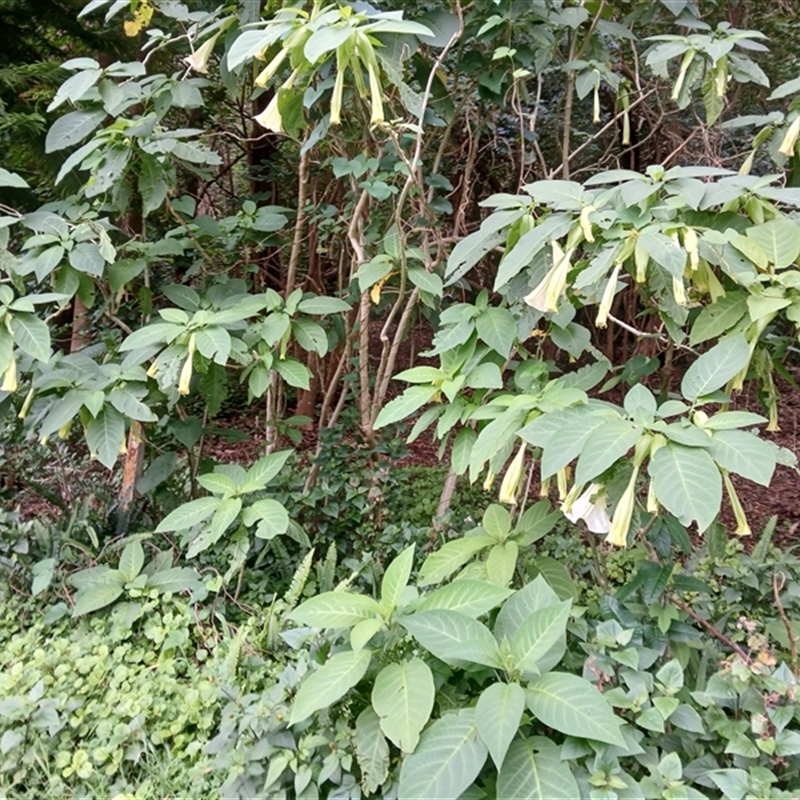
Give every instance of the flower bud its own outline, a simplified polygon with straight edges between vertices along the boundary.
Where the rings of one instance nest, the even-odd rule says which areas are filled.
[[[795,146],[800,135],[800,115],[797,115],[789,127],[778,150],[779,153],[787,157],[792,157],[795,150]]]
[[[524,471],[524,462],[526,446],[524,442],[519,448],[514,458],[507,469],[501,484],[498,498],[499,502],[514,505],[517,503],[516,496],[520,487]]]
[[[18,380],[16,359],[13,356],[3,375],[3,382],[0,391],[11,392],[15,392],[18,387]]]
[[[612,307],[615,296],[618,277],[621,270],[621,264],[617,264],[614,268],[604,290],[599,307],[595,323],[596,327],[604,329],[607,325],[608,316]]]
[[[639,470],[637,466],[633,472],[628,485],[618,503],[611,521],[611,526],[605,541],[615,546],[627,547],[627,537],[632,519],[635,501],[636,484]]]

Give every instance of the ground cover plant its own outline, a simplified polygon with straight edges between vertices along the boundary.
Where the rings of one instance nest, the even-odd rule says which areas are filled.
[[[800,791],[798,561],[792,549],[797,522],[797,337],[800,324],[800,60],[790,45],[797,10],[745,2],[565,0],[379,3],[121,0],[19,4],[0,0],[16,43],[0,61],[0,408],[3,511],[0,520],[0,787],[6,797],[445,798],[792,798]]]

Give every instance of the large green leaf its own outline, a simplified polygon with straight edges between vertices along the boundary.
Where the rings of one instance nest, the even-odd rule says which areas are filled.
[[[722,467],[766,487],[770,484],[776,465],[776,449],[773,444],[745,431],[739,430],[717,430],[711,440],[710,456]]]
[[[565,635],[572,601],[563,602],[539,609],[524,621],[517,631],[512,641],[512,653],[515,668],[529,675],[537,675],[540,671],[539,663]]]
[[[109,469],[113,467],[124,443],[125,431],[125,422],[123,417],[112,407],[106,405],[86,427],[86,441],[92,455],[97,457],[100,462]]]
[[[372,655],[371,651],[365,648],[357,652],[347,651],[338,653],[330,657],[327,662],[316,671],[307,676],[298,689],[292,708],[289,725],[294,725],[305,720],[316,711],[327,708],[338,701],[361,680],[368,668]]]
[[[241,511],[242,501],[239,497],[222,499],[214,513],[210,525],[210,532],[214,541],[218,540],[227,529],[237,518]]]
[[[482,258],[505,238],[504,234],[501,229],[511,225],[525,213],[524,209],[496,212],[485,219],[481,225],[480,229],[458,241],[449,256],[445,273],[445,285],[451,285],[460,279]]]
[[[529,617],[540,609],[557,604],[561,599],[553,590],[546,581],[543,576],[539,575],[531,582],[511,596],[505,603],[498,614],[495,622],[494,633],[497,639],[501,641],[505,638],[510,643],[514,638],[518,630]]]
[[[519,431],[519,437],[531,444],[544,448],[541,463],[542,477],[548,477],[553,475],[572,461],[583,451],[586,440],[593,431],[604,424],[610,418],[615,420],[619,417],[596,413],[596,409],[586,405],[581,405],[546,414],[534,420]]]
[[[40,361],[45,362],[49,361],[51,348],[50,331],[48,325],[34,314],[30,313],[19,312],[11,315],[10,320],[11,331],[17,346],[27,354]]]
[[[475,711],[479,735],[486,745],[498,770],[501,768],[509,747],[519,729],[521,718],[525,708],[525,691],[517,684],[495,683],[483,691],[477,703]]]
[[[115,388],[109,394],[107,399],[122,415],[131,419],[146,422],[155,422],[158,418],[150,409],[147,405],[137,398],[128,390],[119,388]]]
[[[219,495],[232,494],[235,492],[237,487],[232,478],[227,475],[216,472],[212,472],[197,476],[197,480],[198,484],[211,493]]]
[[[519,545],[514,539],[494,545],[489,551],[486,561],[486,573],[488,580],[498,586],[505,587],[511,582],[516,568],[519,550]]]
[[[140,573],[144,564],[144,552],[140,540],[134,540],[126,545],[120,557],[118,569],[127,582],[133,581]]]
[[[377,675],[371,696],[372,704],[380,719],[381,730],[391,741],[405,753],[411,753],[416,749],[422,729],[428,721],[434,704],[435,690],[433,676],[430,669],[421,659],[414,658],[409,661],[389,664]]]
[[[610,467],[626,454],[636,443],[642,434],[642,429],[621,418],[608,417],[604,419],[603,424],[595,427],[585,439],[576,468],[575,479],[576,484],[587,484]]]
[[[463,579],[452,582],[424,596],[418,607],[419,611],[438,609],[444,609],[459,612],[475,618],[484,614],[497,606],[512,594],[511,590],[478,580]]]
[[[288,357],[273,362],[273,368],[289,386],[306,390],[309,388],[311,375],[310,371],[304,364],[293,358]]]
[[[123,593],[123,584],[118,581],[108,580],[93,584],[78,592],[75,597],[75,604],[72,611],[72,617],[78,617],[105,607],[117,600]]]
[[[368,796],[374,794],[386,780],[388,776],[390,757],[389,746],[380,728],[380,720],[372,708],[368,707],[357,717],[354,737],[355,753],[361,772],[361,785]]]
[[[76,110],[58,118],[48,130],[45,141],[45,153],[51,153],[64,149],[78,143],[102,123],[106,116],[105,110],[90,111]]]
[[[378,415],[374,426],[376,430],[389,424],[403,420],[418,410],[432,399],[439,390],[434,386],[411,386],[400,395],[392,400],[383,407]]]
[[[577,590],[569,571],[561,561],[547,556],[537,556],[529,561],[529,569],[532,575],[541,575],[561,600],[577,600]]]
[[[384,574],[381,585],[381,605],[386,613],[397,607],[408,582],[413,563],[415,545],[412,544],[401,552],[391,563]]]
[[[746,232],[747,237],[758,243],[766,254],[770,262],[777,268],[784,268],[795,262],[800,251],[800,229],[795,221],[786,217],[779,217],[749,228]]]
[[[653,487],[658,501],[687,527],[695,520],[701,533],[714,521],[719,511],[722,497],[722,480],[718,468],[706,449],[687,447],[670,442],[656,452],[647,469],[653,479]]]
[[[321,296],[315,296],[301,300],[298,306],[298,310],[304,313],[315,315],[322,315],[347,313],[350,309],[350,305],[346,302],[338,298]]]
[[[494,544],[494,540],[490,536],[483,534],[482,535],[470,536],[445,543],[442,547],[427,557],[420,570],[417,585],[422,587],[437,583],[448,577],[462,566],[478,552]]]
[[[210,517],[218,506],[220,499],[216,497],[204,497],[184,504],[175,509],[163,519],[156,529],[157,532],[167,532],[184,530],[188,529]]]
[[[499,666],[499,650],[496,642],[489,629],[473,618],[459,612],[438,609],[418,613],[402,619],[401,624],[427,649],[434,655],[449,664],[459,664],[466,661],[492,666]]]
[[[457,714],[450,714],[438,720],[425,731],[415,752],[406,758],[401,768],[398,792],[398,800],[452,800],[459,797],[476,779],[484,765],[487,755],[487,748],[478,734],[474,709],[464,709]]]
[[[372,598],[362,595],[343,591],[339,592],[329,591],[308,599],[289,614],[289,618],[302,624],[318,628],[340,628],[352,626],[363,620],[378,617],[380,610],[377,602]]]
[[[559,747],[543,737],[534,737],[530,739],[520,737],[513,742],[506,756],[498,777],[497,788],[497,800],[569,800],[580,797],[580,791],[567,761],[562,761]]]
[[[551,672],[537,678],[529,683],[527,694],[528,708],[541,722],[561,733],[572,736],[596,740],[610,744],[624,746],[624,739],[619,729],[622,722],[613,712],[610,705],[595,687],[585,679],[568,673]]]
[[[521,236],[512,249],[505,254],[499,265],[494,285],[494,291],[499,290],[524,268],[530,265],[537,254],[545,245],[548,241],[559,238],[568,232],[572,224],[571,216],[564,214],[551,214],[532,229]]]
[[[694,401],[721,388],[748,364],[750,357],[750,349],[746,339],[740,334],[722,341],[698,358],[688,369],[684,375],[681,385],[681,392],[686,399]]]
[[[262,489],[275,477],[279,474],[292,454],[293,450],[284,450],[273,453],[258,460],[247,471],[242,489],[243,493],[258,491]]]
[[[286,533],[290,525],[290,519],[287,509],[279,502],[271,498],[265,498],[257,501],[247,508],[243,520],[246,526],[258,522],[255,534],[258,538],[269,540],[275,537]]]
[[[505,358],[508,358],[517,337],[517,328],[514,318],[508,309],[497,307],[487,307],[476,319],[476,328],[478,335],[482,340]]]
[[[689,344],[693,346],[718,337],[730,330],[748,313],[747,300],[750,293],[740,290],[732,290],[708,306],[704,307],[693,323],[690,335]]]

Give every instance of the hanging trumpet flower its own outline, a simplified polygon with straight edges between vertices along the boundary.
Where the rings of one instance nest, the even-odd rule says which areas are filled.
[[[16,360],[13,356],[3,374],[3,381],[0,387],[0,391],[11,392],[15,392],[18,387],[18,377]]]
[[[571,268],[571,259],[574,249],[564,251],[557,241],[553,240],[551,244],[553,256],[553,265],[542,280],[533,291],[523,299],[527,304],[538,310],[549,313],[555,313],[558,309],[558,303],[560,299],[566,292],[567,276]]]
[[[218,38],[220,34],[218,33],[209,38],[196,50],[189,56],[183,60],[193,71],[204,75],[208,74],[208,66],[211,54]]]
[[[633,461],[633,470],[627,486],[615,509],[610,528],[606,540],[609,544],[620,547],[625,547],[634,511],[638,476],[644,459],[650,454],[654,439],[650,434],[644,434],[635,445]]]
[[[288,90],[302,92],[316,84],[321,71],[335,59],[335,76],[330,103],[330,125],[341,124],[344,91],[347,73],[351,75],[355,90],[361,99],[369,97],[371,125],[382,125],[385,120],[383,87],[381,83],[381,66],[375,50],[383,45],[381,35],[409,34],[425,37],[434,36],[429,28],[418,23],[395,18],[355,11],[351,6],[324,5],[317,1],[310,12],[294,9],[285,9],[265,29],[263,46],[254,58],[265,61],[267,52],[280,41],[280,48],[254,80],[256,86],[266,89],[288,62],[292,70],[291,76],[281,84],[267,107],[255,119],[268,130],[282,132],[284,127],[280,111],[280,95]],[[205,66],[213,44],[204,44],[191,58],[193,68]],[[229,56],[229,68],[234,68],[246,58],[231,63]]]
[[[190,387],[193,370],[193,355],[196,347],[195,336],[193,332],[190,336],[188,346],[188,354],[182,368],[179,380],[178,393],[184,396],[190,394]]]
[[[607,500],[604,487],[599,484],[593,483],[578,497],[570,496],[574,493],[579,493],[582,487],[574,487],[562,504],[562,512],[571,522],[575,523],[579,520],[583,520],[590,532],[598,534],[607,534],[611,526],[611,521],[607,512]]]
[[[522,480],[524,472],[526,444],[524,442],[519,448],[514,458],[507,469],[500,487],[498,499],[500,503],[516,505],[517,501],[516,499]]]
[[[597,328],[605,328],[607,325],[608,316],[610,312],[615,296],[618,277],[621,270],[621,264],[617,264],[614,268],[604,290],[595,323]]]
[[[733,532],[738,536],[749,536],[752,532],[748,522],[743,508],[737,494],[729,474],[727,470],[721,469],[723,480],[737,525],[737,529]]]
[[[778,150],[779,153],[787,157],[792,157],[794,153],[796,144],[800,135],[800,116],[798,114],[790,125]]]

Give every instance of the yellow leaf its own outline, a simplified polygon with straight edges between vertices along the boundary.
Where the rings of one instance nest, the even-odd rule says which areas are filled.
[[[134,20],[129,20],[124,22],[124,28],[125,34],[129,37],[133,37],[139,34],[142,29],[150,23],[154,11],[153,7],[149,4],[149,0],[141,0],[134,13]]]

